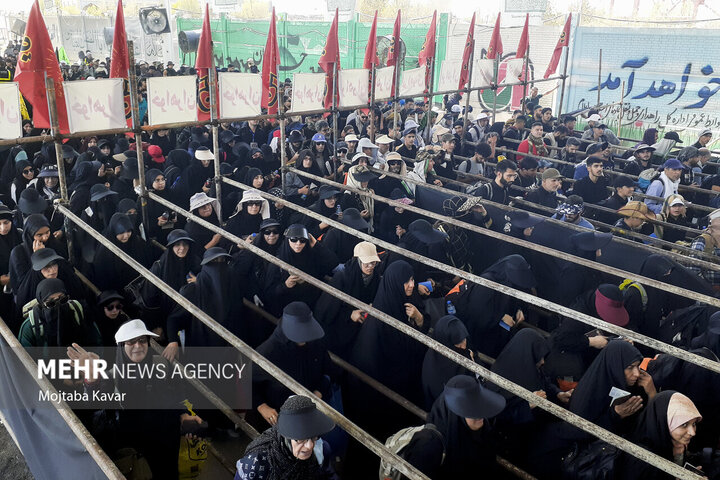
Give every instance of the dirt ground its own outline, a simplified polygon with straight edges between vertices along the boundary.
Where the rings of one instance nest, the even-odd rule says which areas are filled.
[[[4,423],[0,420],[0,478],[19,480],[33,480],[33,476],[28,469],[24,459],[6,428]]]

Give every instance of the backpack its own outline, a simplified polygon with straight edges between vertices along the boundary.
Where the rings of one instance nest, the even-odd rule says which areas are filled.
[[[44,339],[45,333],[44,329],[45,325],[44,321],[37,322],[34,313],[34,307],[38,305],[37,298],[27,303],[22,309],[23,315],[23,319],[27,321],[36,339]],[[75,321],[78,327],[82,325],[83,311],[81,304],[76,300],[70,300],[68,303],[73,312]]]
[[[614,464],[619,452],[617,448],[601,440],[597,440],[584,447],[575,444],[573,451],[571,452],[562,459],[562,480],[609,480],[613,479]]]
[[[645,311],[647,307],[648,299],[647,291],[645,289],[643,285],[630,279],[624,279],[624,281],[619,285],[619,289],[624,297],[625,293],[629,293],[630,289],[633,288],[637,290],[640,294],[643,311]]]
[[[435,425],[429,423],[425,425],[402,429],[388,438],[385,443],[387,449],[403,458],[402,451],[408,445],[416,433],[426,429],[436,434],[444,443],[444,439],[442,434]],[[386,460],[382,460],[380,465],[379,476],[379,480],[399,480],[404,476],[395,467]],[[445,457],[445,452],[443,452],[443,461]]]
[[[660,173],[657,169],[653,168],[649,168],[644,170],[639,174],[638,181],[638,186],[643,193],[646,192],[651,183],[655,180],[659,178]],[[658,196],[662,197],[664,195],[662,193]],[[663,188],[664,191],[664,185]]]
[[[487,200],[492,198],[492,187],[489,182],[485,183],[479,182],[478,183],[470,186],[466,188],[466,193],[474,196],[483,198]]]
[[[691,305],[693,306],[674,310],[664,319],[660,321],[660,332],[657,339],[677,347],[686,349],[690,347],[692,339],[706,331],[710,317],[717,309],[714,307],[706,305]]]

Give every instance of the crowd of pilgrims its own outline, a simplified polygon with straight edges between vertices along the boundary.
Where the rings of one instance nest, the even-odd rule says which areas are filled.
[[[446,216],[529,240],[538,218],[517,210],[507,216],[508,224],[493,222],[482,203],[487,200],[508,204],[512,185],[528,188],[527,199],[557,210],[554,217],[589,228],[570,237],[567,252],[594,261],[613,235],[597,232],[582,216],[584,203],[606,203],[619,212],[610,222],[627,222],[627,229],[641,231],[654,211],[667,222],[691,226],[686,200],[676,192],[680,178],[658,177],[668,200],[660,206],[630,200],[633,185],[618,177],[613,193],[606,190],[615,136],[598,120],[583,133],[574,131],[574,116],[559,121],[536,103],[541,96],[534,92],[527,100],[529,119],[519,111],[507,122],[489,123],[488,111],[472,115],[466,132],[457,98],[448,98],[443,111],[410,100],[398,109],[343,112],[336,143],[326,120],[312,116],[290,122],[285,133],[288,163],[298,169],[280,174],[280,131],[273,119],[220,125],[218,157],[221,175],[253,187],[247,191],[224,184],[217,199],[211,136],[204,126],[142,134],[146,189],[287,263],[368,304],[524,388],[679,465],[703,466],[706,475],[719,478],[703,449],[717,449],[720,436],[720,379],[711,371],[595,329],[576,320],[548,314],[520,300],[376,246],[259,194],[263,191],[415,253],[475,273],[488,280],[548,299],[610,323],[658,338],[663,320],[680,309],[696,308],[697,325],[684,346],[696,354],[716,362],[720,353],[720,313],[683,297],[618,279],[553,257],[533,253],[443,222],[432,223],[416,213],[306,177],[308,173],[412,205],[417,184],[401,178],[467,191],[448,179],[464,181],[474,197],[452,196],[442,203]],[[559,478],[571,452],[588,452],[595,438],[491,383],[380,320],[320,289],[151,199],[143,206],[139,197],[139,170],[134,138],[111,136],[71,140],[61,146],[72,212],[218,322],[324,400],[343,407],[344,414],[382,441],[406,427],[422,425],[399,453],[433,479],[508,477],[495,461],[497,454],[539,478]],[[28,144],[0,152],[0,281],[3,285],[0,312],[25,346],[72,346],[75,353],[116,344],[124,349],[119,362],[147,362],[147,339],[157,338],[167,360],[181,359],[183,346],[221,346],[223,340],[80,228],[69,226],[52,204],[60,195],[54,143]],[[243,414],[262,433],[237,463],[236,479],[376,478],[378,457],[342,434],[327,437],[333,426],[313,407],[261,369],[253,369],[252,409]],[[126,410],[118,406],[124,436],[114,446],[132,446],[148,459],[155,478],[177,478],[178,417],[149,410]],[[641,269],[644,276],[712,295],[713,281],[661,255],[651,255]],[[329,360],[330,351],[428,412],[422,421]],[[617,479],[662,479],[671,477],[622,452],[609,460]],[[656,159],[657,132],[650,132],[631,158],[616,164],[642,171]],[[684,177],[697,167],[698,147],[674,159]],[[281,319],[276,327],[252,311],[246,300]],[[102,292],[95,296],[76,272],[81,272]],[[295,411],[305,412],[308,420],[287,426]],[[547,159],[499,151],[501,146]],[[379,175],[367,166],[402,176]],[[218,418],[213,433],[228,427]],[[578,163],[572,169],[551,159]],[[469,174],[492,178],[487,184]],[[26,134],[37,133],[28,122]],[[684,170],[690,154],[695,162]]]

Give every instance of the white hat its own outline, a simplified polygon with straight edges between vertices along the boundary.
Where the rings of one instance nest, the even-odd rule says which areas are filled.
[[[460,105],[456,104],[454,105],[452,105],[451,110],[452,113],[460,113],[462,112],[462,108]]]
[[[358,243],[354,248],[353,255],[359,259],[363,263],[379,262],[381,261],[377,253],[376,245],[366,241]]]
[[[601,120],[603,118],[598,114],[592,114],[594,115],[590,115],[587,120],[590,121],[597,122]]]
[[[370,157],[366,154],[361,151],[356,153],[355,153],[352,159],[352,161],[353,163],[360,160],[361,158],[365,158],[369,160],[370,160]]]
[[[213,152],[206,147],[200,147],[196,149],[195,154],[195,158],[202,161],[203,160],[207,160],[211,161],[215,159]]]
[[[238,204],[236,210],[239,214],[242,204],[253,201],[258,201],[262,202],[261,209],[261,216],[263,220],[269,218],[270,214],[269,201],[262,197],[257,189],[250,189],[243,192],[242,198]]]
[[[190,211],[194,211],[194,210],[203,206],[207,204],[212,204],[214,210],[217,211],[217,201],[214,197],[209,197],[206,193],[202,192],[193,194],[190,200]]]
[[[363,138],[359,140],[358,149],[367,148],[371,148],[375,149],[379,148],[377,145],[373,144],[369,138],[365,137],[363,137]]]
[[[349,134],[345,136],[345,142],[358,142],[358,139],[356,135],[354,134]]]
[[[485,119],[489,118],[487,114],[480,112],[475,119],[477,121],[484,119]]]
[[[117,344],[124,342],[143,336],[159,337],[158,335],[148,330],[144,322],[138,319],[134,319],[127,322],[120,326],[115,335],[115,340]]]
[[[375,142],[378,144],[389,144],[394,142],[395,141],[386,135],[382,135],[377,138],[376,138]]]
[[[710,222],[715,219],[720,218],[720,208],[718,208],[710,213],[709,215],[708,213],[708,222]]]

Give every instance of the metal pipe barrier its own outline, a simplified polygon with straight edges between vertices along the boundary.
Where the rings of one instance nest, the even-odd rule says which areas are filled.
[[[688,471],[672,462],[642,448],[545,399],[539,397],[531,392],[477,364],[426,335],[418,332],[406,323],[400,321],[369,305],[278,259],[259,248],[156,195],[150,193],[151,198],[176,211],[185,217],[237,244],[242,244],[245,249],[301,278],[310,284],[357,308],[364,310],[377,319],[415,339],[471,371],[525,400],[537,405],[544,410],[618,448],[672,475],[699,480],[703,477],[692,474],[688,477]],[[408,257],[417,259],[431,266],[444,269],[482,285],[531,303],[543,303],[559,309],[566,315],[576,315],[579,320],[610,332],[622,335],[650,346],[664,344],[561,306],[467,273],[413,253],[406,251]],[[262,359],[261,367],[269,371],[265,366],[268,362],[221,326],[201,312],[195,313],[198,309],[190,304],[186,308],[204,323],[236,347],[249,350],[253,356]],[[98,233],[93,230],[91,235],[100,241],[104,241],[114,247],[114,251],[138,271],[152,275],[151,280],[160,280]],[[677,353],[676,357],[699,364],[684,351],[669,346],[657,350]],[[169,290],[169,294],[183,306],[190,303],[168,286],[161,284]],[[343,418],[323,402],[317,401],[323,412],[333,412],[336,416]],[[81,228],[90,228],[83,221],[68,211],[73,222],[81,222]],[[291,379],[290,384],[302,391],[307,391]],[[714,371],[720,371],[720,364],[706,367]],[[357,237],[366,238],[359,231]],[[381,243],[368,235],[375,243]],[[343,226],[331,220],[335,225]],[[282,375],[284,382],[287,375]],[[276,378],[281,376],[281,371]]]
[[[265,198],[280,203],[311,217],[324,222],[339,230],[380,246],[385,249],[483,286],[526,302],[574,319],[600,329],[632,340],[720,374],[720,363],[716,362],[630,330],[610,324],[599,319],[511,287],[506,286],[421,255],[346,226],[339,222],[288,201],[263,192],[258,192]],[[200,219],[203,226],[222,235],[232,236],[231,240],[238,238],[221,228]],[[151,197],[186,216],[185,211],[166,200],[151,193]],[[667,291],[671,288],[696,295],[698,294],[653,280],[648,279],[647,284],[662,285]],[[335,292],[346,294],[315,279],[323,285],[320,289],[328,292],[341,299]],[[226,183],[248,190],[249,186],[225,179]],[[394,206],[411,207],[400,203],[373,196]],[[329,181],[325,182],[358,193],[354,188]],[[719,303],[718,299],[701,295],[715,304]],[[278,265],[280,261],[271,256],[270,262]],[[193,221],[200,217],[190,214]],[[565,259],[569,259],[571,255],[563,254]],[[247,242],[243,242],[243,246],[247,249]],[[311,179],[311,174],[305,174]],[[584,259],[578,258],[578,263]],[[634,275],[640,279],[645,278]],[[438,215],[442,219],[446,218]]]
[[[661,253],[679,262],[694,265],[709,270],[716,270],[720,271],[720,265],[702,260],[699,258],[688,257],[671,251],[657,250],[625,238],[615,236],[614,240],[626,245],[631,245],[655,253]],[[448,189],[429,183],[424,183],[409,177],[370,167],[370,170],[380,175],[384,175],[419,185],[423,187],[453,196],[459,196],[465,198],[477,198],[472,195],[466,193]],[[558,225],[562,225],[578,232],[587,232],[587,229],[567,222],[563,222],[557,219],[547,218],[545,221]],[[489,204],[501,210],[510,211],[519,210],[510,206],[483,199],[483,203]],[[312,175],[304,172],[300,172],[304,177],[312,178]],[[694,255],[701,257],[703,252],[694,251]],[[485,230],[477,232],[487,235],[493,235]],[[378,199],[386,204],[388,198],[383,201],[382,197],[372,197]],[[357,193],[364,195],[369,196],[368,192],[357,191]],[[512,237],[508,237],[506,241],[513,242]],[[342,185],[343,189],[348,187]],[[431,216],[431,215],[423,213],[424,215]],[[669,245],[676,246],[676,244],[670,244]],[[412,212],[417,210],[410,209]],[[444,221],[445,217],[440,218]],[[652,238],[643,236],[643,238]]]
[[[399,471],[411,479],[430,480],[423,474],[351,421],[339,413],[283,371],[267,360],[200,309],[115,245],[63,205],[57,208],[77,226],[85,231],[97,241],[124,261],[131,267],[150,281],[160,290],[194,316],[211,330],[250,359],[256,364],[295,393],[311,397],[320,410],[351,435],[384,460],[391,461]],[[283,267],[301,276],[306,274],[280,261],[256,247],[250,245],[246,247],[254,249],[266,259],[271,258]],[[170,203],[173,209],[201,224],[201,219]],[[225,232],[225,237],[237,243],[241,242],[241,239]],[[150,194],[154,200],[160,197]]]
[[[124,476],[73,412],[65,401],[52,402],[54,407],[83,446],[107,477],[112,480],[126,480]],[[26,351],[17,338],[2,319],[0,319],[0,334],[16,354],[20,361],[42,390],[57,394],[57,391],[50,381],[43,374],[41,378],[37,377],[38,369],[37,364]]]

